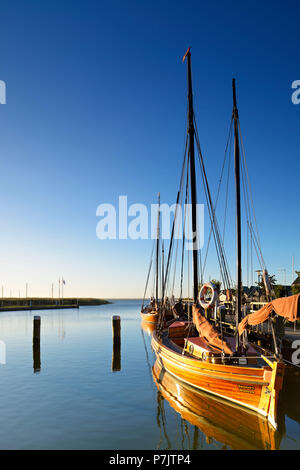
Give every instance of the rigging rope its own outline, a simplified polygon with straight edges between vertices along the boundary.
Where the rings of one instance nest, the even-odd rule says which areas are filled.
[[[182,253],[181,269],[181,273],[180,292],[180,299],[182,299],[183,283],[183,277],[184,261],[185,241],[186,221],[186,213],[187,211],[185,209],[184,214],[183,233]],[[188,159],[187,168],[186,184],[185,203],[185,207],[187,206],[188,200],[189,179],[189,173],[188,171],[189,161]]]
[[[198,151],[198,154],[204,187],[211,223],[213,229],[213,233],[217,254],[222,276],[222,280],[225,287],[229,289],[231,286],[231,280],[223,245],[221,239],[215,212],[213,204],[206,174],[203,158],[200,145],[196,122],[195,123],[195,131],[196,143]]]
[[[172,227],[171,237],[170,242],[167,261],[165,274],[164,285],[164,289],[162,302],[166,301],[165,300],[165,294],[167,290],[170,266],[172,252],[173,250],[173,243],[175,227],[177,216],[179,202],[181,198],[185,168],[187,158],[187,152],[188,138],[186,138],[186,142],[184,158],[181,174],[179,189],[177,196],[175,211]]]
[[[228,145],[230,145],[230,149],[231,151],[231,147],[233,124],[233,120],[232,118],[231,122],[227,140],[223,162],[221,173],[220,175],[218,188],[217,195],[215,203],[214,210],[216,212],[220,191],[224,171],[227,158],[227,155],[231,156],[230,155],[230,150],[228,154]],[[204,270],[206,266],[206,263],[209,249],[212,232],[212,226],[211,224],[210,230],[207,247],[206,251],[204,264],[203,269],[202,278],[204,275]],[[223,238],[223,244],[224,242],[225,224],[226,212],[225,215],[224,221]],[[230,165],[228,165],[228,177],[229,175],[229,169]],[[230,157],[228,160],[229,160],[230,163]]]
[[[154,241],[153,244],[151,253],[150,262],[150,263],[147,276],[146,284],[144,292],[143,300],[142,305],[142,311],[144,307],[144,303],[146,295],[148,284],[149,279],[151,271],[153,259],[153,254],[155,243]]]
[[[261,248],[261,246],[259,234],[257,221],[255,211],[253,200],[252,190],[249,175],[246,159],[243,141],[241,130],[240,122],[238,119],[239,137],[240,135],[241,146],[243,158],[242,162],[243,162],[245,174],[247,179],[249,189],[250,199],[255,225],[256,231],[257,244],[259,251],[262,263],[263,266],[266,267]]]

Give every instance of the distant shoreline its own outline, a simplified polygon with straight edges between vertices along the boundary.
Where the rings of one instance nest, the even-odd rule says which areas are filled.
[[[34,297],[29,298],[4,298],[0,299],[0,311],[36,310],[49,309],[75,308],[79,308],[81,306],[93,306],[111,304],[112,302],[108,300],[103,299],[91,298],[54,298]]]
[[[142,303],[144,299],[144,303],[145,302],[149,301],[150,303],[150,297],[145,299],[141,298],[125,298],[123,297],[119,298],[108,298],[107,300],[111,303],[113,303],[119,301],[137,301],[141,303]]]

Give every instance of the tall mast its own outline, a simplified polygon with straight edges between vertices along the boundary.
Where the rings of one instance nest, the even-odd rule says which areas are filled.
[[[192,218],[193,247],[193,297],[194,303],[197,303],[198,291],[198,271],[197,226],[197,207],[196,184],[195,164],[194,147],[194,136],[195,132],[194,125],[193,99],[192,88],[191,57],[190,47],[184,56],[183,61],[187,58],[187,70],[188,92],[188,125],[189,147],[190,170],[191,192]]]
[[[158,307],[158,303],[159,281],[159,252],[160,232],[160,193],[158,193],[158,205],[157,224],[157,233],[156,252],[156,307]]]
[[[233,108],[234,130],[234,149],[235,171],[236,202],[236,237],[237,241],[236,264],[237,289],[236,294],[236,322],[239,323],[242,318],[242,300],[241,296],[242,292],[242,281],[241,258],[241,209],[240,186],[240,158],[239,139],[238,118],[239,120],[236,98],[236,94],[235,79],[232,80],[233,96]]]
[[[161,283],[162,293],[161,298],[163,303],[164,289],[164,243],[162,239],[162,252],[161,269]]]

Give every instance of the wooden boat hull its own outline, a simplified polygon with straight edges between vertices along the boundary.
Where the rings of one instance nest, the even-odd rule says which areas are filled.
[[[203,391],[197,390],[176,379],[162,368],[157,360],[153,366],[152,373],[155,384],[162,395],[168,402],[173,409],[181,415],[182,419],[187,420],[193,425],[198,427],[206,436],[208,443],[213,438],[219,442],[236,450],[274,450],[279,448],[280,442],[280,434],[269,424],[267,419],[262,417],[256,413],[252,412],[232,403],[213,396]]]
[[[182,349],[176,346],[173,342],[169,340],[165,332],[160,339],[155,331],[152,338],[152,346],[156,354],[159,363],[162,368],[185,383],[197,389],[205,391],[259,413],[267,417],[275,429],[276,427],[276,418],[279,393],[282,387],[284,365],[276,362],[270,364],[263,367],[254,367],[235,365],[215,364],[187,355],[182,355]]]

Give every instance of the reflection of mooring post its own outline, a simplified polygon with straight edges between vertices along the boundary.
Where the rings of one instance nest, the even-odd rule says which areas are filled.
[[[113,343],[112,364],[112,370],[113,372],[120,371],[121,369],[121,333],[120,316],[113,316],[112,319],[112,325]]]
[[[39,372],[40,372],[41,368],[40,351],[40,330],[41,320],[40,316],[34,316],[33,323],[33,365],[34,373]]]

